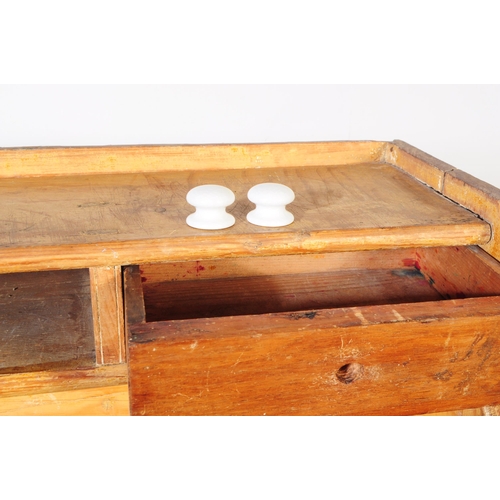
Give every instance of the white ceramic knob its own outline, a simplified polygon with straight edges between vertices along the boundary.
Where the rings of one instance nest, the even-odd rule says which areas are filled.
[[[187,202],[195,207],[196,211],[187,217],[186,222],[189,226],[199,229],[215,230],[227,228],[235,224],[235,217],[226,212],[226,207],[232,204],[235,200],[235,195],[231,190],[223,186],[217,185],[200,185],[190,190],[187,194],[186,198]]]
[[[269,227],[276,227],[285,226],[291,224],[294,220],[293,214],[287,211],[285,207],[295,199],[294,192],[288,187],[282,184],[274,183],[264,183],[253,186],[248,192],[248,199],[252,202],[256,204],[256,208],[247,214],[247,220],[254,225]]]

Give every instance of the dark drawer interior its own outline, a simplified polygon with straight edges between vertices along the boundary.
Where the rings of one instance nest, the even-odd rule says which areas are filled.
[[[90,367],[95,365],[95,351],[89,278],[89,269],[68,270],[7,274],[0,275],[0,340],[1,346],[0,373],[11,373],[53,369],[62,369]]]
[[[411,303],[486,296],[500,294],[500,266],[495,260],[477,247],[443,247],[326,254],[227,259],[207,261],[179,262],[141,265],[139,269],[143,291],[146,322],[283,312],[385,304]]]

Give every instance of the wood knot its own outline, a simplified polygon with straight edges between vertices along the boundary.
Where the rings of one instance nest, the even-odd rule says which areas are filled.
[[[361,364],[357,363],[349,363],[340,367],[336,374],[337,379],[341,382],[345,384],[349,384],[363,377],[364,372],[364,368]]]

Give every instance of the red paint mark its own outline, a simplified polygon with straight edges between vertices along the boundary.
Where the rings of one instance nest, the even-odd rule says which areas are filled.
[[[145,277],[141,277],[141,282],[143,282],[143,283],[147,281],[147,278]]]
[[[205,269],[205,267],[203,265],[199,264],[199,261],[196,261],[196,265],[195,268],[196,274],[199,274],[200,271],[204,271]]]

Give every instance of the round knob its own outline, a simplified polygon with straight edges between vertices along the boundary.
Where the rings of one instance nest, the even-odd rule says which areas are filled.
[[[187,217],[186,222],[189,226],[198,229],[203,229],[214,230],[227,228],[235,224],[235,218],[226,212],[226,207],[235,202],[235,195],[231,190],[223,186],[217,185],[201,185],[190,190],[187,194],[186,198],[187,202],[196,208],[196,211]]]
[[[276,227],[285,226],[291,224],[294,220],[293,214],[287,211],[285,206],[293,201],[295,198],[294,192],[288,187],[284,185],[276,183],[264,183],[253,186],[248,192],[248,199],[256,204],[256,208],[247,214],[247,220],[254,225],[269,227]]]

